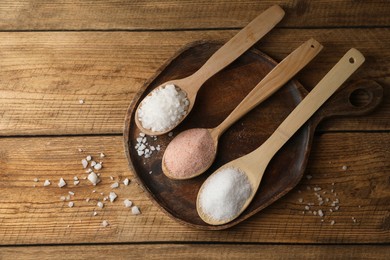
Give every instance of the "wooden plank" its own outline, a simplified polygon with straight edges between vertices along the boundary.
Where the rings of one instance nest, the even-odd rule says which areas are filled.
[[[97,201],[102,199],[112,190],[110,186],[114,181],[108,176],[113,176],[115,181],[121,181],[126,177],[133,179],[133,172],[127,170],[127,164],[123,151],[122,136],[7,138],[0,138],[0,209],[0,245],[23,244],[104,243],[117,242],[174,242],[187,241],[210,242],[255,242],[301,243],[390,243],[390,184],[388,175],[390,171],[390,133],[330,133],[316,136],[307,171],[313,178],[304,178],[298,186],[287,195],[263,211],[244,222],[228,230],[215,232],[196,230],[177,223],[161,212],[147,197],[145,191],[133,181],[129,186],[122,185],[114,190],[119,197],[114,203],[106,202],[102,210],[96,206]],[[89,154],[102,161],[104,168],[100,171],[102,182],[95,187],[82,178],[87,175],[81,164],[81,159]],[[135,216],[122,204],[125,197],[131,200],[141,208],[142,214]],[[75,203],[73,208],[68,208],[68,201],[61,201],[60,196],[68,196],[68,191],[72,191],[76,194],[69,199]],[[62,176],[68,184],[61,189],[56,185]],[[78,176],[81,180],[79,185],[73,186],[73,176]],[[319,200],[315,193],[319,194],[325,203],[319,207]],[[314,215],[319,209],[323,210],[325,217]],[[111,225],[105,228],[101,226],[103,220],[107,220]],[[47,178],[53,183],[47,187],[42,186]],[[103,151],[107,156],[101,159],[97,157]],[[310,203],[316,203],[308,210],[304,209]],[[338,198],[339,203],[332,204]],[[99,215],[93,216],[95,210]],[[343,170],[344,164],[348,169]],[[35,183],[34,178],[40,179]],[[88,203],[85,198],[91,199]]]
[[[223,1],[188,0],[184,1],[180,0],[160,1],[156,0],[141,1],[111,0],[84,1],[76,0],[58,0],[54,3],[50,0],[23,0],[18,1],[8,0],[0,2],[0,30],[108,30],[113,29],[136,30],[151,30],[217,28],[238,28],[243,27],[260,13],[273,4],[280,4],[286,12],[286,16],[280,26],[287,27],[327,27],[390,26],[389,14],[390,8],[387,0],[363,1],[358,2],[351,0],[312,1],[306,0],[263,1],[251,0],[246,1],[232,0],[227,4]]]
[[[125,112],[134,95],[148,78],[152,77],[156,71],[165,61],[186,44],[199,40],[215,40],[225,42],[238,31],[187,31],[185,32],[59,32],[55,33],[31,32],[15,33],[5,32],[1,33],[0,50],[0,135],[6,136],[15,135],[99,134],[114,133],[121,133]],[[390,65],[390,29],[353,29],[319,30],[314,29],[300,30],[281,29],[273,31],[256,46],[277,60],[281,60],[290,52],[310,37],[314,37],[326,47],[318,57],[303,70],[297,77],[307,88],[312,88],[350,47],[356,47],[367,57],[367,61],[351,80],[362,79],[374,79],[384,86],[385,92],[382,106],[370,116],[331,121],[323,126],[321,130],[389,130],[390,96],[390,80],[388,76]],[[80,99],[84,100],[84,104],[79,104]]]
[[[390,252],[390,247],[385,245],[277,245],[264,245],[260,244],[256,245],[214,244],[137,244],[111,245],[106,245],[44,246],[1,247],[0,256],[3,259],[31,259],[39,256],[39,259],[54,259],[83,259],[87,258],[100,259],[118,259],[134,257],[138,257],[142,259],[221,259],[225,258],[230,259],[258,259],[261,254],[261,259],[370,259],[387,259]]]

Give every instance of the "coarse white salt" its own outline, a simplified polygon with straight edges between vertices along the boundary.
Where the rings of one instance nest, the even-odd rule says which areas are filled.
[[[117,198],[117,194],[114,192],[110,192],[109,196],[110,202],[115,202],[113,201]]]
[[[77,178],[79,177],[75,176],[74,175],[73,180],[77,181],[79,179]]]
[[[34,182],[38,182],[40,180],[38,178],[34,178]]]
[[[70,208],[74,206],[74,203],[73,202],[69,202],[68,205]]]
[[[102,164],[98,163],[93,166],[95,170],[99,170],[102,169]]]
[[[89,167],[86,171],[86,173],[91,173],[93,170],[90,168]]]
[[[51,184],[50,180],[45,180],[44,184],[42,185],[45,186],[49,186]]]
[[[167,84],[167,85],[154,90],[141,102],[140,107],[137,112],[139,120],[144,128],[156,132],[163,132],[177,125],[178,123],[187,112],[189,101],[184,92],[172,84]]]
[[[332,225],[336,224],[335,223],[335,221],[333,220],[329,223]]]
[[[87,168],[88,164],[88,161],[86,159],[82,159],[81,162],[84,169]]]
[[[92,156],[91,155],[87,155],[86,159],[87,161],[91,161],[92,160]]]
[[[309,210],[310,208],[310,207],[306,205],[305,208],[305,210]]]
[[[61,189],[63,187],[67,184],[66,183],[63,178],[60,178],[58,185]]]
[[[94,185],[95,185],[100,181],[97,175],[95,174],[97,173],[91,172],[88,176],[88,180]]]
[[[81,182],[77,180],[73,182],[74,186],[76,186]]]
[[[86,202],[89,202],[90,200],[90,198],[86,198]]]
[[[111,186],[111,188],[118,188],[119,187],[119,183],[118,182],[114,182]]]
[[[303,198],[299,198],[298,200],[301,204],[303,202]]]
[[[345,165],[343,165],[342,168],[343,171],[345,171],[349,168]]]
[[[84,100],[82,99],[80,99],[79,102],[79,104],[84,104]]]
[[[320,187],[316,187],[315,186],[314,191],[320,191],[322,189]]]
[[[98,203],[97,201],[97,205],[99,208],[103,208],[104,206],[104,204],[103,203],[99,201]]]
[[[70,196],[71,195],[74,196],[76,194],[74,192],[70,191],[68,192]]]
[[[203,211],[207,215],[214,220],[223,221],[229,220],[237,216],[237,215],[241,210],[244,204],[251,194],[252,189],[246,175],[240,170],[235,168],[229,167],[230,168],[225,168],[219,171],[208,178],[199,194],[199,206]]]
[[[318,215],[321,217],[325,216],[324,215],[323,211],[321,209],[319,210],[318,211]]]
[[[114,177],[112,176],[109,177],[111,178],[109,179],[114,180]]]
[[[125,199],[124,202],[125,207],[127,208],[131,207],[133,203],[131,203],[133,202],[128,199]]]
[[[127,186],[129,185],[130,181],[127,177],[123,182],[124,185]]]
[[[83,152],[83,149],[79,148],[78,149],[79,152]]]
[[[102,225],[104,227],[105,227],[109,226],[109,222],[107,220],[103,220]]]
[[[95,166],[97,163],[95,161],[91,161],[90,166],[91,164],[91,167]]]
[[[132,208],[131,206],[131,210],[133,215],[137,215],[141,214],[140,210],[137,206],[133,206]]]
[[[93,212],[93,216],[97,216],[99,214],[96,212],[97,211]]]
[[[101,152],[100,154],[100,158],[104,158],[105,156],[105,154]]]
[[[61,196],[60,199],[61,201],[65,201],[66,199],[66,197],[65,196]]]
[[[168,135],[170,137],[174,136],[173,135],[173,132],[169,132]]]

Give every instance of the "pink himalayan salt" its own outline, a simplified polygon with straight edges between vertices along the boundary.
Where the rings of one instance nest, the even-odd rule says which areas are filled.
[[[209,167],[214,159],[215,155],[215,149],[214,142],[208,130],[206,129],[196,128],[198,129],[193,129],[187,130],[181,133],[174,138],[167,147],[164,156],[164,163],[169,173],[169,177],[180,179],[190,178]]]

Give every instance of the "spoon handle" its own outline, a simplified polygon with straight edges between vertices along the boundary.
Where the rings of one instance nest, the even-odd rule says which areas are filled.
[[[236,59],[241,55],[272,29],[284,16],[284,11],[280,6],[274,5],[259,15],[240,31],[209,58],[209,60],[195,73],[191,76],[196,80],[199,87],[208,79],[217,73]]]
[[[357,49],[351,48],[339,61],[325,76],[288,116],[276,130],[272,136],[268,140],[272,139],[273,149],[270,150],[278,151],[289,139],[320,107],[363,63],[365,58]]]
[[[213,130],[214,134],[218,136],[220,135],[234,123],[243,116],[274,93],[294,76],[316,56],[321,50],[324,47],[314,39],[309,39],[290,54],[268,73],[240,103],[222,123]]]

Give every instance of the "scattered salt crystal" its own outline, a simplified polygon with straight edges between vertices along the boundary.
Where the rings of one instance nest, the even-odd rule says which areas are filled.
[[[343,165],[342,168],[342,170],[346,171],[348,168],[346,165]]]
[[[60,199],[61,201],[65,201],[66,200],[65,196],[61,196]]]
[[[107,195],[106,197],[103,198],[103,201],[107,201],[108,199]]]
[[[93,216],[97,216],[99,214],[96,212],[97,211],[93,212]]]
[[[114,180],[114,177],[112,176],[109,177],[111,178],[109,179]]]
[[[86,173],[91,173],[93,170],[90,168],[89,167],[86,171]]]
[[[127,186],[128,186],[130,181],[129,180],[127,177],[123,182],[124,185]]]
[[[138,155],[138,156],[142,156],[144,153],[144,151],[137,151]]]
[[[138,134],[142,137],[145,137],[146,134],[142,132],[141,132]]]
[[[101,152],[100,154],[100,158],[104,158],[105,156],[105,154]]]
[[[104,206],[104,204],[103,203],[99,201],[98,203],[97,201],[97,205],[99,208],[103,208]]]
[[[100,170],[102,168],[102,164],[98,163],[95,165],[94,166],[95,171],[96,170]]]
[[[97,175],[95,174],[97,173],[91,172],[88,176],[88,180],[94,185],[96,185],[99,181],[99,179]]]
[[[60,180],[58,184],[59,187],[61,188],[65,186],[66,184],[66,183],[63,178],[60,178]]]
[[[103,220],[102,225],[104,227],[105,227],[109,226],[109,222],[107,220]]]
[[[131,207],[132,214],[135,215],[139,215],[141,213],[138,207],[136,206],[132,206],[134,207]]]
[[[90,198],[86,198],[86,202],[89,202],[90,200]]]
[[[309,206],[305,206],[305,210],[309,210],[311,208]]]
[[[177,125],[177,124],[186,113],[188,108],[189,102],[186,96],[186,93],[177,88],[172,84],[168,84],[160,88],[154,90],[142,101],[138,110],[138,119],[141,123],[144,128],[154,131],[162,132]]]
[[[38,178],[34,178],[34,182],[38,182],[40,180]]]
[[[329,223],[332,225],[336,224],[335,223],[335,221],[333,220]]]
[[[70,208],[74,206],[74,203],[73,202],[69,202],[68,205]]]
[[[324,215],[323,211],[321,209],[319,210],[318,211],[318,215],[321,217],[325,216]]]
[[[110,192],[109,196],[110,202],[115,202],[113,201],[117,198],[117,194],[114,192]]]
[[[322,189],[320,187],[316,187],[315,186],[314,191],[320,191]]]
[[[169,132],[168,135],[170,137],[174,136],[173,135],[173,132]]]
[[[88,164],[88,161],[86,159],[82,159],[81,162],[84,169],[87,168]]]
[[[245,174],[239,169],[228,167],[217,172],[208,178],[199,194],[199,206],[206,215],[215,220],[229,220],[237,215],[241,210],[245,202],[252,192],[251,186]]]
[[[80,99],[79,102],[79,104],[84,104],[84,100],[82,99]]]
[[[149,171],[149,174],[152,174],[152,171]]]
[[[91,161],[91,164],[90,162],[91,167],[94,167],[97,163],[95,161]]]
[[[111,186],[111,188],[118,188],[119,187],[119,183],[118,182],[114,182]]]
[[[84,151],[80,148],[78,148],[79,153],[80,152],[82,152]]]
[[[67,195],[66,198],[67,201],[71,200],[70,199],[70,195]]]
[[[150,150],[153,151],[157,150],[156,149],[154,146],[150,146]]]
[[[299,198],[298,200],[301,204],[303,202],[303,198]]]
[[[133,202],[128,199],[125,199],[124,202],[125,207],[127,207],[127,208],[132,206],[133,203],[131,203]]]
[[[74,176],[73,180],[77,181],[78,179],[78,177],[76,176]]]
[[[96,190],[93,190],[92,193],[96,193]]]
[[[91,161],[92,160],[92,156],[90,155],[89,154],[86,158],[87,161]]]
[[[161,148],[160,145],[157,145],[156,150],[159,151],[160,151]]]
[[[70,196],[71,195],[74,196],[76,194],[74,192],[70,191],[68,192]]]
[[[50,180],[45,180],[44,184],[42,185],[45,186],[49,186],[51,184]]]
[[[77,180],[73,182],[74,186],[75,186],[77,185],[81,182]]]

